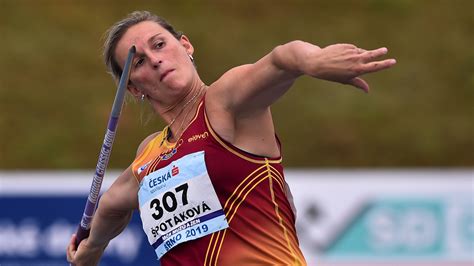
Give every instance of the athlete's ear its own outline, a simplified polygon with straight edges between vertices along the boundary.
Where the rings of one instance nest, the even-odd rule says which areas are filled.
[[[132,94],[134,98],[136,98],[140,99],[142,96],[142,92],[134,85],[132,81],[129,80],[129,82],[127,86],[127,90]]]
[[[194,48],[191,43],[189,39],[186,35],[182,35],[179,41],[186,50],[188,54],[188,55],[192,55],[194,52]]]

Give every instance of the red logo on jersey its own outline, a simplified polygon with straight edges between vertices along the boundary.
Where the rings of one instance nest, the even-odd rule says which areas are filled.
[[[175,166],[173,166],[172,171],[172,176],[175,176],[179,174],[179,168]]]

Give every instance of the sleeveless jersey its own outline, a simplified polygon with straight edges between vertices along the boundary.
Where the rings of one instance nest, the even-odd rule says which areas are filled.
[[[267,158],[253,155],[241,150],[225,141],[213,131],[205,112],[205,103],[203,99],[200,104],[193,119],[176,143],[167,142],[168,127],[148,143],[143,151],[132,164],[132,170],[140,185],[158,188],[165,186],[162,193],[158,196],[150,194],[154,190],[146,190],[146,197],[139,193],[139,197],[148,200],[146,204],[140,202],[140,211],[143,221],[151,216],[163,219],[156,221],[156,226],[146,227],[144,222],[144,229],[157,253],[157,247],[160,243],[165,246],[160,262],[163,266],[170,265],[306,265],[305,260],[300,250],[295,228],[295,215],[291,206],[281,163],[281,158]],[[207,212],[212,214],[206,216],[218,217],[214,232],[209,234],[212,225],[203,223],[204,216],[192,221],[190,217],[198,214],[202,215]],[[184,177],[183,182],[178,182],[168,188],[165,183],[173,179],[175,174],[186,171],[195,172],[188,174],[199,176],[198,178]],[[195,239],[180,243],[174,246],[170,241],[176,238],[176,232],[191,234],[195,228]],[[184,209],[193,197],[215,197],[211,195],[216,195],[216,200],[202,200],[202,207],[199,199],[198,205],[192,208]],[[193,161],[187,157],[203,158],[202,166],[181,166],[181,161]],[[160,230],[166,231],[171,225],[174,229],[166,233],[157,242],[154,234]],[[206,186],[189,192],[194,184],[200,184],[210,179]],[[180,208],[179,212],[173,213],[167,221],[163,220],[168,211],[173,211]]]

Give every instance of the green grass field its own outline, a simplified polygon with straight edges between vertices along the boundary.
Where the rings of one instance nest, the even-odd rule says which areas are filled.
[[[386,46],[399,63],[389,71],[365,76],[373,89],[368,96],[350,87],[304,77],[273,107],[274,121],[283,146],[285,166],[293,167],[474,167],[474,0],[455,0],[269,1],[262,0],[226,1],[90,1],[0,0],[0,169],[94,169],[116,88],[101,61],[102,35],[110,25],[131,11],[145,9],[160,14],[189,36],[196,49],[195,57],[201,77],[209,84],[232,66],[253,62],[270,51],[274,46],[295,39],[301,39],[323,46],[340,42],[353,43],[368,49]],[[133,159],[138,145],[144,137],[162,128],[164,123],[156,119],[143,124],[149,109],[131,101],[124,109],[110,163],[111,168],[124,169]]]

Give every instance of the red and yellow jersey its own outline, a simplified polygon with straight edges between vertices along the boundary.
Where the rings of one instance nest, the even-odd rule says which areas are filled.
[[[160,260],[161,265],[305,265],[306,263],[299,246],[295,228],[295,217],[288,199],[286,183],[284,179],[281,157],[275,158],[266,158],[253,155],[239,149],[228,143],[217,135],[210,125],[205,112],[205,104],[203,100],[199,106],[193,120],[176,143],[169,143],[166,138],[168,129],[166,128],[152,140],[148,144],[143,151],[132,164],[133,173],[139,182],[145,177],[169,165],[174,161],[193,153],[204,151],[205,155],[204,159],[210,179],[226,217],[229,227],[197,239],[182,243],[169,250]]]

